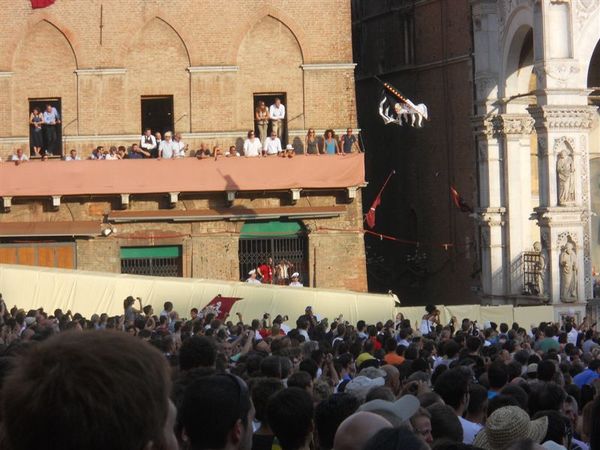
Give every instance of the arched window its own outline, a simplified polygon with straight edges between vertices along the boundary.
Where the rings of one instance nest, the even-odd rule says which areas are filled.
[[[245,280],[248,276],[248,272],[263,264],[270,264],[275,268],[272,284],[289,284],[289,277],[294,272],[299,272],[300,280],[305,286],[309,286],[308,261],[308,248],[306,232],[302,224],[298,222],[272,221],[266,222],[249,222],[245,223],[240,233],[239,252],[240,280]],[[285,270],[278,270],[277,266],[287,266]],[[288,279],[284,278],[286,270]]]

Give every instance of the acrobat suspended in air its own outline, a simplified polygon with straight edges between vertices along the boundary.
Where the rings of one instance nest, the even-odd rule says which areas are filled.
[[[428,120],[428,113],[426,105],[422,103],[416,105],[410,100],[402,95],[398,90],[388,83],[383,82],[379,80],[382,84],[384,88],[382,92],[382,98],[379,104],[379,113],[386,125],[392,123],[402,126],[405,123],[411,126],[419,128],[423,126],[423,120]]]

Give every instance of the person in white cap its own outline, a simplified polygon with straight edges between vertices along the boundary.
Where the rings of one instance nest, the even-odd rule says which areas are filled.
[[[295,150],[292,144],[287,144],[285,150],[282,151],[279,155],[282,157],[286,157],[292,158],[295,154]]]
[[[299,274],[298,272],[294,272],[291,277],[292,280],[289,285],[291,287],[303,287],[303,284],[299,282]]]
[[[257,269],[253,269],[248,272],[249,277],[247,278],[246,282],[252,284],[261,284],[260,280],[257,279],[256,270]]]

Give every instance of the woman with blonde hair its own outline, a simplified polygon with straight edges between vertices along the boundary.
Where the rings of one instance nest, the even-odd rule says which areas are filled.
[[[309,128],[309,129],[305,138],[304,155],[310,154],[314,154],[319,155],[319,151],[318,140],[314,128]]]

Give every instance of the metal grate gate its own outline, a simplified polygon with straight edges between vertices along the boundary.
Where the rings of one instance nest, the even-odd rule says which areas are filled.
[[[163,258],[130,258],[121,260],[121,273],[128,274],[169,277],[182,277],[182,264],[181,257],[165,257]]]
[[[528,251],[522,253],[523,284],[523,293],[530,295],[539,295],[543,293],[543,286],[540,285],[543,283],[543,275],[542,273],[543,265],[540,253],[535,251]]]
[[[284,260],[290,262],[293,266],[288,273],[299,272],[300,276],[300,280],[305,286],[309,286],[308,269],[308,247],[306,235],[299,235],[297,236],[289,237],[246,239],[240,239],[239,244],[239,254],[240,276],[240,280],[246,280],[248,272],[262,264],[267,262],[269,257],[272,258],[275,265]]]

